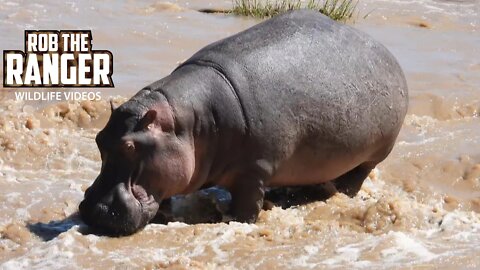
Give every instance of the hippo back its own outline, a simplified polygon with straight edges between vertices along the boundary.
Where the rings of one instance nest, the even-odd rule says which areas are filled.
[[[259,154],[276,152],[278,157],[287,155],[301,143],[312,138],[330,147],[347,151],[358,150],[372,146],[379,138],[391,136],[396,137],[407,110],[408,97],[406,81],[399,65],[386,48],[367,35],[349,26],[338,23],[317,12],[304,10],[290,12],[273,18],[235,35],[214,43],[202,49],[185,62],[182,66],[191,64],[208,66],[222,73],[230,82],[243,109],[247,124],[247,131],[255,143],[262,145],[263,149]]]

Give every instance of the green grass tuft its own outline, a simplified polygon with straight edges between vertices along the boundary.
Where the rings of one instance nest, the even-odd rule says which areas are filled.
[[[271,17],[291,10],[305,8],[315,10],[337,21],[345,21],[349,19],[353,16],[358,0],[310,0],[306,1],[296,0],[234,0],[234,6],[231,12],[236,15],[249,16],[259,18]]]

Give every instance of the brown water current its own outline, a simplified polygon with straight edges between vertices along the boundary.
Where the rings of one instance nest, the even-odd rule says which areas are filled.
[[[120,104],[146,85],[165,76],[177,65],[204,45],[254,25],[258,20],[225,15],[202,14],[195,10],[202,8],[229,8],[232,2],[199,0],[191,1],[72,1],[68,2],[0,0],[0,50],[23,48],[23,30],[28,29],[92,29],[94,49],[109,49],[114,55],[114,89],[102,89],[102,101],[60,102],[16,102],[13,90],[1,89],[0,100],[0,269],[159,269],[307,269],[311,268],[434,269],[480,269],[480,67],[480,0],[449,1],[443,0],[359,0],[357,18],[351,24],[378,39],[397,57],[406,74],[410,92],[410,108],[395,147],[390,156],[370,174],[358,195],[353,198],[338,194],[325,201],[284,209],[278,207],[262,212],[257,224],[227,223],[189,225],[181,221],[206,221],[227,198],[219,189],[177,199],[172,206],[178,221],[166,225],[150,224],[142,231],[129,237],[113,238],[91,234],[75,213],[84,191],[97,176],[101,164],[94,138],[109,117],[109,98]]]

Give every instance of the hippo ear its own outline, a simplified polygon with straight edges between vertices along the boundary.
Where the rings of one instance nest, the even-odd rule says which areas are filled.
[[[112,112],[116,109],[117,109],[117,106],[113,103],[113,99],[110,99],[109,103],[110,102],[111,113]]]

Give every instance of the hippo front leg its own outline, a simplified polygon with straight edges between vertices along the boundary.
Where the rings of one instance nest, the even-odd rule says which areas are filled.
[[[234,220],[240,222],[253,223],[257,220],[259,213],[263,206],[263,202],[265,193],[264,189],[264,181],[268,180],[271,174],[271,167],[264,162],[257,162],[254,167],[239,174],[239,175],[235,180],[233,185],[229,190],[232,196],[231,215],[233,216]]]
[[[240,183],[236,184],[230,191],[232,197],[231,214],[235,221],[241,222],[252,223],[256,222],[259,213],[262,208],[263,204],[264,194],[264,189],[263,180],[258,177],[244,176]]]

